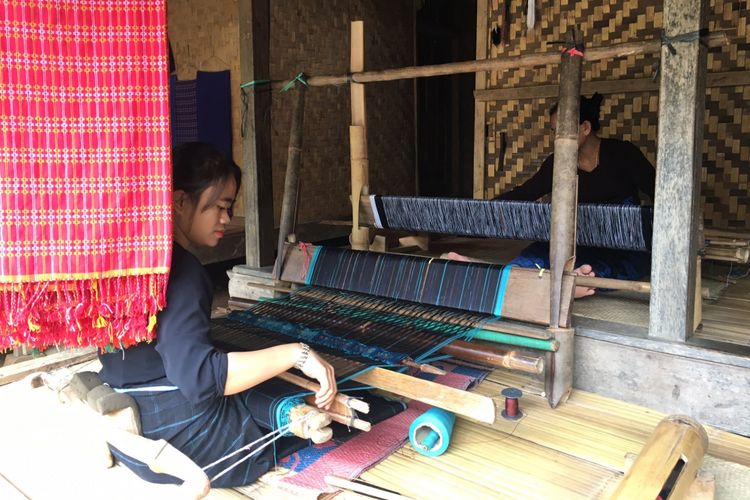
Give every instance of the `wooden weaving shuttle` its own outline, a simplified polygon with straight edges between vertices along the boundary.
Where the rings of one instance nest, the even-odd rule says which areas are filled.
[[[469,418],[490,424],[494,422],[496,413],[494,401],[488,397],[473,393],[381,368],[375,367],[354,377],[354,381],[371,386],[444,409]]]

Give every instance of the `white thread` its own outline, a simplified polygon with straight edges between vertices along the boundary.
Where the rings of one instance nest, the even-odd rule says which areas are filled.
[[[275,435],[276,436],[261,445],[246,456],[240,459],[214,476],[209,480],[212,482],[224,475],[242,463],[260,453],[265,448],[285,435],[290,428],[299,421],[306,421],[312,412],[279,428],[232,452],[203,467],[202,470],[206,470],[228,459],[237,454],[250,449],[255,445],[260,442],[270,438]]]

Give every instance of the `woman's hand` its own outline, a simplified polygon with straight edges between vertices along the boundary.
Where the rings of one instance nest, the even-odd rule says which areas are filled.
[[[336,382],[333,367],[314,351],[310,350],[307,358],[301,368],[301,370],[305,375],[318,381],[320,385],[320,390],[316,393],[315,402],[316,406],[323,409],[329,409],[337,392]]]

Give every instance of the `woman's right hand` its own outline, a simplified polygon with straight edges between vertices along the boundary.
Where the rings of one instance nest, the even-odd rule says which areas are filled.
[[[307,359],[301,368],[301,370],[305,375],[318,381],[320,385],[320,389],[315,396],[315,404],[320,408],[328,410],[332,403],[337,392],[337,388],[334,373],[334,368],[317,353],[310,349]]]

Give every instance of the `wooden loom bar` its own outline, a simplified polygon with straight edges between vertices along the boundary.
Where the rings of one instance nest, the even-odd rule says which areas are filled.
[[[472,393],[385,369],[376,367],[353,377],[353,381],[379,388],[389,392],[426,403],[486,423],[493,423],[495,419],[495,407],[494,402],[491,398]]]
[[[544,53],[532,54],[511,57],[466,61],[432,65],[406,67],[374,71],[352,71],[351,75],[312,76],[307,81],[309,86],[316,87],[334,85],[344,85],[353,82],[359,84],[417,78],[522,68],[560,63],[560,54],[558,49]],[[584,57],[586,61],[596,61],[633,55],[658,53],[661,49],[662,43],[660,39],[616,44],[588,49]],[[707,35],[701,39],[709,47],[726,45],[728,40],[726,33],[716,32]],[[272,86],[280,88],[288,82],[278,80]]]
[[[305,92],[305,85],[296,84],[296,100],[293,110],[286,169],[277,250],[277,256],[283,253],[284,245],[290,233],[294,231],[299,180],[300,161],[303,131]],[[280,259],[276,259],[273,271],[273,278],[278,280],[280,272]]]
[[[544,361],[543,357],[537,357],[525,356],[514,351],[500,348],[493,345],[483,343],[481,344],[457,340],[440,350],[441,353],[448,354],[463,360],[481,363],[496,367],[500,367],[535,374],[541,374],[544,370]]]
[[[566,51],[561,54],[560,71],[560,92],[554,148],[551,214],[550,219],[550,269],[551,276],[550,295],[550,314],[549,323],[551,327],[560,326],[560,313],[563,273],[573,271],[575,256],[577,185],[580,89],[582,72],[583,54],[577,55]],[[582,38],[581,32],[573,29],[566,34],[566,49],[573,50]]]
[[[549,319],[549,304],[539,300],[539,297],[548,297],[550,281],[548,272],[541,275],[537,270],[518,268],[514,268],[510,272],[503,304],[502,314],[504,319],[524,321],[541,325],[548,325]],[[281,279],[285,281],[304,284],[311,257],[316,247],[307,244],[304,249],[293,245],[287,244],[285,248],[284,259],[281,275]],[[563,278],[562,301],[560,312],[560,321],[562,326],[570,326],[574,281],[574,277],[566,274]],[[483,329],[527,336],[539,337],[540,333],[532,334],[533,330],[528,327],[504,328],[510,324],[500,321],[481,325]]]

